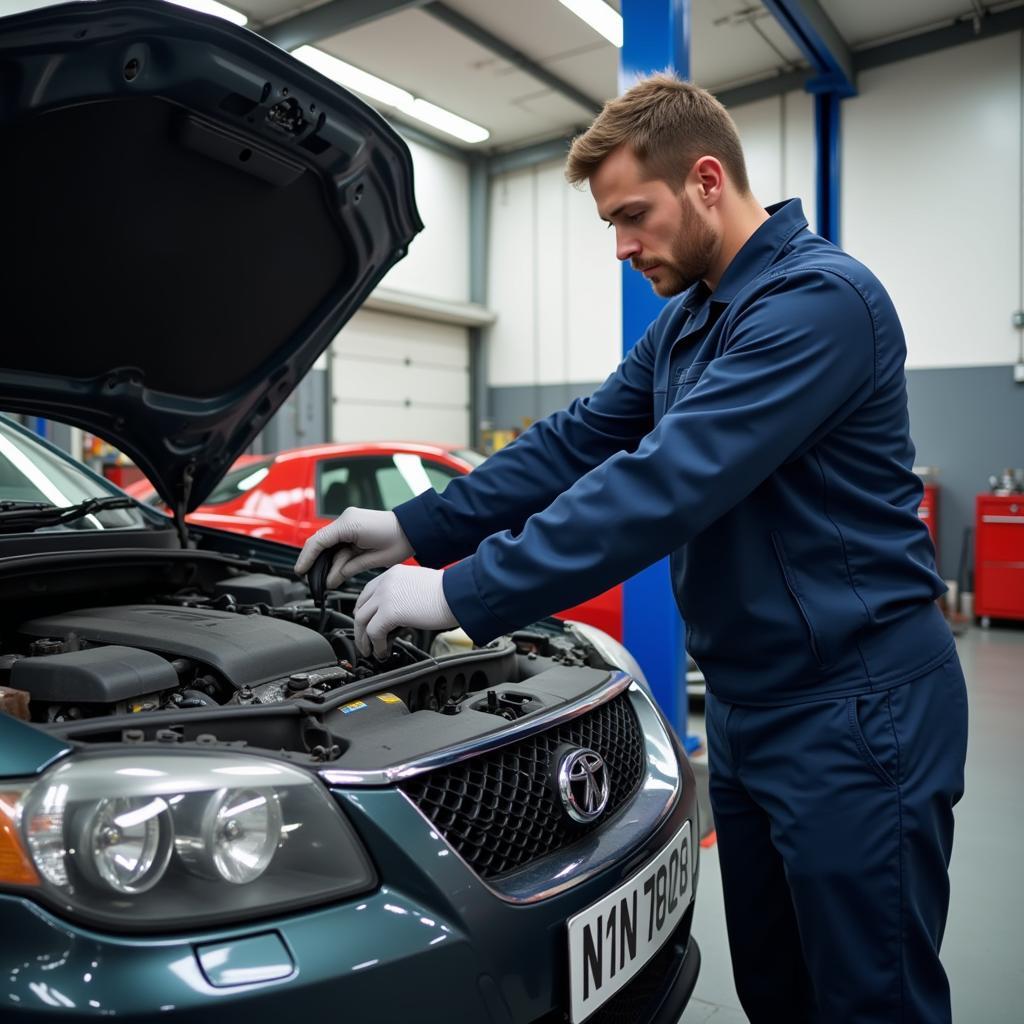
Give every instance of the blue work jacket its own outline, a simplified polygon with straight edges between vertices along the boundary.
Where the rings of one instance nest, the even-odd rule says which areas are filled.
[[[917,514],[923,487],[914,473],[907,407],[904,335],[889,294],[864,266],[808,229],[798,199],[779,204],[738,253],[712,293],[702,281],[669,302],[612,375],[590,396],[543,420],[440,495],[430,490],[395,510],[421,564],[438,567],[463,559],[444,573],[444,594],[459,623],[478,644],[596,595],[670,553],[675,596],[686,626],[687,646],[716,697],[738,703],[778,704],[891,687],[930,670],[952,651],[952,636],[934,602],[945,588],[935,569],[933,545]]]

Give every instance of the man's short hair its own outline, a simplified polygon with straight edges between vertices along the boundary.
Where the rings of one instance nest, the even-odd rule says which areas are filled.
[[[608,155],[623,144],[628,145],[650,176],[668,182],[673,188],[680,189],[694,163],[701,156],[709,155],[719,159],[740,194],[749,194],[750,188],[741,145],[735,123],[723,105],[706,90],[680,79],[670,72],[662,72],[639,81],[621,96],[608,102],[589,128],[573,140],[568,157],[565,174],[570,183],[578,185],[589,179]]]

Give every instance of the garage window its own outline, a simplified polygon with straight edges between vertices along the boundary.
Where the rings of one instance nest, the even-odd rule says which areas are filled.
[[[338,516],[349,506],[389,511],[398,505],[431,488],[440,493],[454,477],[461,475],[459,471],[413,453],[397,453],[387,456],[358,456],[324,462],[318,467],[317,512],[323,518]]]

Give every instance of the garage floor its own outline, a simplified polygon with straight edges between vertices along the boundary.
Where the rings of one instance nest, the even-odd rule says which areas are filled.
[[[1020,865],[1024,841],[1024,629],[994,626],[989,630],[971,628],[957,641],[968,684],[970,704],[970,729],[966,795],[956,809],[957,828],[951,868],[952,894],[943,958],[952,985],[954,1022],[983,1021],[987,1024],[1017,1024],[1021,1019],[1020,994],[1024,989],[1024,900],[1022,894]],[[716,847],[703,850],[694,931],[702,951],[702,967],[693,997],[679,1024],[743,1024],[747,1019],[740,1009],[731,974],[722,905],[721,879]],[[702,709],[698,704],[690,721],[690,733],[704,736]]]

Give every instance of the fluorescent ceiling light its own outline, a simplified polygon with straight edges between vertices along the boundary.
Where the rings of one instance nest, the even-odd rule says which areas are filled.
[[[451,135],[470,143],[484,142],[490,134],[488,130],[445,109],[420,98],[415,98],[410,106],[400,108],[406,113]]]
[[[623,17],[602,0],[559,0],[563,5],[593,28],[615,46],[621,48],[623,44]]]
[[[215,0],[169,0],[169,2],[200,12],[220,17],[229,21],[236,25],[243,26],[247,24],[248,19],[245,14]]]
[[[414,99],[412,94],[349,64],[317,48],[308,45],[304,45],[291,52],[297,58],[339,84],[385,104],[400,108],[411,105]]]
[[[443,131],[465,142],[474,143],[485,141],[490,135],[488,130],[443,108],[416,97],[409,92],[343,61],[315,47],[304,45],[292,51],[293,55],[335,82]]]

